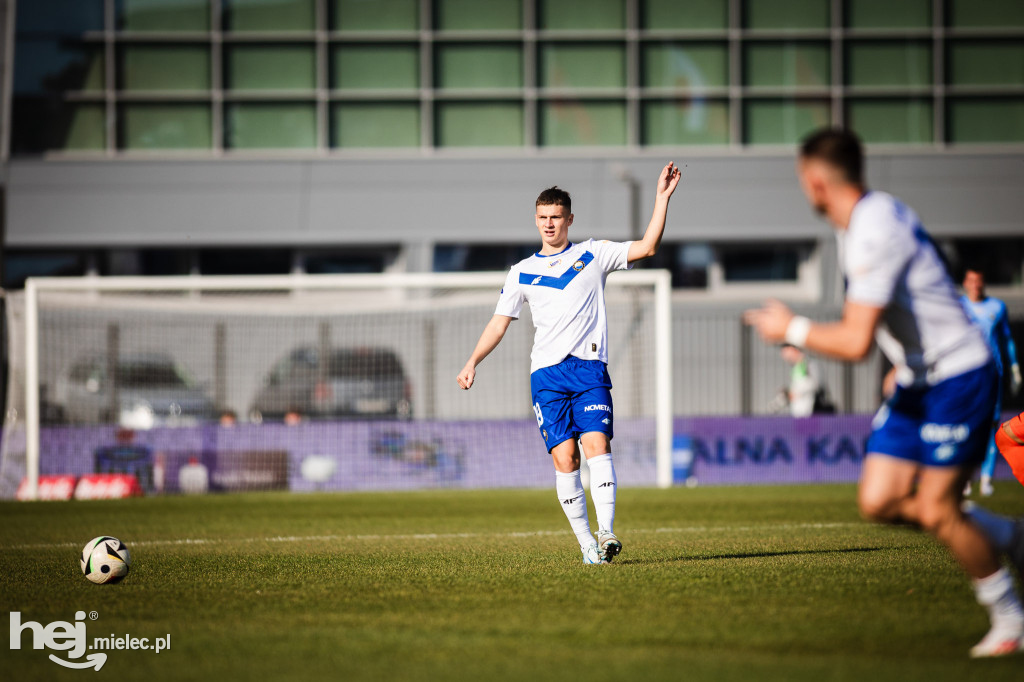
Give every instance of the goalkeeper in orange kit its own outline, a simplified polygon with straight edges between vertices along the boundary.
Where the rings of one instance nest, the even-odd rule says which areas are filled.
[[[1019,482],[1024,486],[1024,418],[1024,412],[1001,424],[996,432],[995,437],[996,446],[1009,464],[1014,475]]]
[[[1024,580],[1024,517],[1016,519],[997,515],[966,501],[964,508],[967,515],[983,532],[997,549],[1005,553],[1015,566],[1021,579]],[[995,434],[995,443],[1000,452],[1009,464],[1014,475],[1019,482],[1024,486],[1024,412],[1000,425]]]

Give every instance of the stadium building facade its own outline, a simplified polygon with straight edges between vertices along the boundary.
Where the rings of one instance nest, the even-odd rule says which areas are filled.
[[[672,270],[676,307],[717,317],[722,331],[692,341],[694,352],[744,346],[735,311],[770,294],[812,310],[835,310],[843,293],[831,231],[807,207],[793,174],[795,145],[806,132],[824,125],[849,125],[869,144],[868,181],[912,204],[955,263],[976,263],[986,271],[992,293],[1008,300],[1019,340],[1024,332],[1024,4],[1010,0],[487,0],[7,0],[4,72],[9,115],[5,115],[4,288],[17,289],[32,275],[253,274],[501,270],[536,248],[531,202],[541,188],[556,184],[572,192],[578,235],[624,240],[639,234],[651,209],[656,172],[671,159],[684,168],[662,250],[652,265]],[[841,409],[867,412],[875,405],[877,365],[856,370],[872,380],[855,389],[853,370],[827,367]],[[680,395],[678,412],[757,413],[763,401],[733,391],[721,398]]]

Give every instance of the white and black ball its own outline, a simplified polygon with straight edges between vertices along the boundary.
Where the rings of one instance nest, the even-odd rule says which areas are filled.
[[[131,561],[129,550],[123,542],[116,538],[109,536],[98,536],[87,543],[83,550],[80,561],[81,568],[87,579],[97,584],[116,584],[125,578],[129,572]]]

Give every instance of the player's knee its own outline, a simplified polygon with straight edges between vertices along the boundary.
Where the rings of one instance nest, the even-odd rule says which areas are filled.
[[[935,537],[944,537],[949,529],[962,517],[962,513],[955,505],[939,501],[920,501],[917,521],[922,530]]]
[[[551,451],[554,466],[557,471],[564,473],[570,473],[580,468],[580,456],[574,442],[570,441],[566,441],[555,446]]]
[[[858,508],[862,517],[866,520],[878,523],[890,523],[899,520],[898,510],[900,501],[890,496],[873,491],[862,489],[858,495]]]
[[[606,434],[599,432],[589,432],[581,435],[582,446],[587,457],[592,457],[610,453],[611,449],[610,442]]]

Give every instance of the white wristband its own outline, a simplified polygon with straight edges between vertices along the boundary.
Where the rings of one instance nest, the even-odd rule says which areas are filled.
[[[801,316],[794,316],[788,324],[786,330],[784,339],[786,343],[804,349],[807,339],[812,323],[808,318]]]

